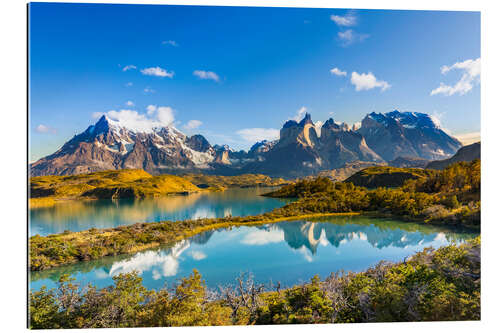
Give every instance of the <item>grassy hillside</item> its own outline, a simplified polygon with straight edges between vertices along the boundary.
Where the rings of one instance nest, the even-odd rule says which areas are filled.
[[[403,185],[406,180],[425,178],[435,173],[433,170],[427,170],[416,168],[401,168],[386,166],[374,166],[362,170],[356,173],[345,180],[345,182],[350,182],[357,186],[361,186],[369,188],[384,187],[398,187]]]
[[[295,197],[300,199],[284,207],[289,214],[349,212],[363,212],[395,216],[405,219],[419,220],[428,223],[440,223],[450,225],[459,225],[479,229],[481,205],[480,198],[480,160],[475,160],[471,162],[461,162],[448,166],[444,171],[432,171],[425,176],[425,170],[417,169],[420,173],[414,179],[410,178],[404,182],[403,186],[392,188],[387,188],[389,183],[383,182],[383,186],[370,190],[365,187],[353,185],[351,182],[335,183],[327,178],[319,178],[312,180],[302,180],[290,185],[284,186],[278,190],[265,195],[272,197]],[[389,172],[372,172],[375,177],[381,174],[391,176]],[[413,175],[413,169],[402,169],[407,170],[406,174]],[[371,177],[370,171],[363,173]],[[398,176],[403,172],[395,171]],[[393,170],[398,168],[388,168]]]
[[[195,192],[201,191],[201,189],[182,177],[170,175],[165,175],[153,176],[142,170],[113,170],[80,175],[64,176],[50,176],[32,177],[30,180],[30,205],[33,207],[53,204],[59,200],[71,199],[94,198],[98,199],[125,198],[136,198]]]
[[[369,167],[380,166],[385,165],[385,164],[373,162],[355,161],[357,162],[353,162],[347,163],[343,166],[339,168],[328,170],[321,171],[316,175],[319,177],[327,177],[334,181],[342,181],[346,179],[357,172]],[[307,177],[312,179],[313,177]]]
[[[290,182],[280,178],[273,178],[260,174],[246,174],[234,176],[218,176],[214,175],[192,174],[181,176],[201,188],[206,188],[221,189],[231,187],[268,187],[289,184]]]

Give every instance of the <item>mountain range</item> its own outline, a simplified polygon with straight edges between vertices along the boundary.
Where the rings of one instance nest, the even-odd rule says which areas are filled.
[[[388,113],[370,113],[363,119],[359,128],[335,121],[331,118],[324,122],[319,130],[308,113],[300,122],[293,120],[286,121],[280,131],[280,136],[278,140],[257,142],[247,151],[236,151],[225,145],[211,145],[200,133],[189,137],[172,126],[156,128],[146,131],[136,131],[123,126],[105,115],[83,132],[73,137],[54,153],[41,159],[30,165],[31,176],[52,175],[68,175],[129,168],[142,169],[153,174],[170,173],[174,174],[191,173],[200,173],[230,175],[246,173],[260,173],[268,175],[292,178],[312,175],[321,171],[334,169],[356,161],[376,163],[383,163],[401,158],[433,160],[450,158],[463,144],[443,131],[431,116],[423,113],[409,112],[401,112],[396,110]]]

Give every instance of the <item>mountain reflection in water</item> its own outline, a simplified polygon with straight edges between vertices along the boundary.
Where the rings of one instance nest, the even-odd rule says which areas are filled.
[[[428,246],[438,247],[454,242],[459,243],[476,236],[472,233],[386,219],[382,220],[358,216],[316,219],[312,221],[283,222],[249,227],[236,227],[206,232],[177,243],[171,247],[145,251],[131,255],[113,257],[32,273],[32,288],[37,289],[44,284],[54,286],[54,282],[64,273],[72,274],[82,283],[90,282],[102,286],[112,284],[111,277],[121,273],[136,271],[143,277],[145,285],[150,288],[158,288],[181,277],[189,275],[194,268],[199,270],[209,286],[215,286],[222,283],[232,283],[240,271],[250,270],[263,281],[278,280],[291,284],[301,281],[305,281],[317,273],[325,275],[338,270],[360,270],[365,269],[381,260],[398,261]]]
[[[212,192],[194,193],[187,195],[179,195],[138,199],[103,200],[81,201],[70,201],[57,204],[51,207],[45,207],[30,209],[30,235],[45,235],[62,232],[66,230],[73,231],[79,231],[94,228],[107,228],[133,224],[139,222],[155,222],[168,220],[173,221],[190,219],[256,215],[264,213],[284,205],[293,200],[263,197],[259,194],[268,193],[273,188],[231,188],[221,192]]]

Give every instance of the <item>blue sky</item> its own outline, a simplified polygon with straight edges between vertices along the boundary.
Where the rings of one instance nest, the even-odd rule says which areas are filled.
[[[256,140],[275,137],[284,122],[307,110],[315,121],[324,121],[330,117],[351,124],[360,121],[368,112],[387,112],[395,109],[428,113],[439,119],[443,128],[465,141],[477,136],[480,128],[480,12],[452,12],[274,8],[216,7],[150,5],[47,4],[33,2],[30,6],[30,157],[32,161],[53,152],[75,134],[83,131],[104,113],[132,126],[154,124],[171,124],[187,134],[202,133],[213,144],[227,144],[236,149],[248,149]]]

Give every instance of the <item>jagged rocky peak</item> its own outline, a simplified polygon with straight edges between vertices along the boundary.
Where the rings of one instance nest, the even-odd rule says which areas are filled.
[[[405,128],[440,128],[439,123],[431,116],[427,114],[418,112],[402,112],[398,110],[394,110],[387,113],[379,113],[373,112],[369,114],[364,118],[362,123],[362,127],[377,125],[387,126],[392,123],[396,123],[400,125]]]
[[[227,165],[231,164],[230,158],[229,155],[231,151],[228,145],[216,145],[214,146],[215,150],[215,156],[214,163]]]
[[[216,144],[212,147],[216,150],[214,151],[232,151],[232,149],[226,144],[222,145]]]
[[[422,128],[426,127],[431,128],[439,128],[439,124],[433,117],[429,115],[424,113],[414,112],[401,112],[397,110],[388,113],[386,113],[386,116],[396,120],[404,127],[409,128],[419,127]]]
[[[340,130],[341,127],[332,119],[334,118],[329,118],[329,119],[325,121],[325,122],[322,126],[322,128],[336,130]]]
[[[323,160],[328,162],[329,166],[332,168],[336,168],[348,162],[360,161],[379,162],[383,161],[379,156],[368,147],[363,136],[359,133],[352,131],[346,123],[336,123],[331,117],[322,125],[320,140],[321,145],[320,152]]]
[[[294,120],[288,120],[280,131],[280,138],[278,143],[280,146],[284,146],[298,143],[305,146],[313,147],[318,144],[318,137],[315,128],[314,124],[309,113],[306,113],[303,119],[298,123]]]
[[[342,130],[341,126],[334,121],[333,118],[330,118],[322,125],[321,130],[320,140],[323,142],[328,140],[334,133],[342,131]]]
[[[306,113],[304,117],[298,125],[303,127],[308,124],[314,125],[311,119],[311,115],[308,113]]]
[[[87,130],[93,133],[100,133],[108,131],[110,128],[110,123],[109,118],[105,115],[103,115],[98,121],[95,125],[91,125]]]
[[[93,125],[67,142],[56,152],[39,160],[31,165],[31,175],[65,175],[113,169],[140,168],[154,174],[198,171],[216,173],[220,172],[235,173],[262,173],[275,176],[300,177],[313,174],[319,171],[340,167],[346,163],[359,161],[374,162],[393,161],[399,156],[424,159],[443,159],[455,153],[462,144],[441,130],[438,122],[426,113],[393,111],[386,113],[368,113],[362,121],[360,128],[337,122],[330,118],[322,124],[319,138],[310,114],[306,113],[301,121],[289,120],[284,123],[278,140],[256,142],[249,151],[234,151],[226,145],[211,145],[201,134],[187,136],[172,126],[152,128],[129,128],[122,122],[103,116]]]
[[[252,155],[257,155],[268,152],[277,142],[279,140],[272,141],[264,140],[254,144],[250,149],[248,153],[249,155],[254,156]]]
[[[212,147],[210,144],[203,135],[197,134],[186,139],[186,145],[190,148],[196,151],[202,152],[206,152],[212,149]]]

